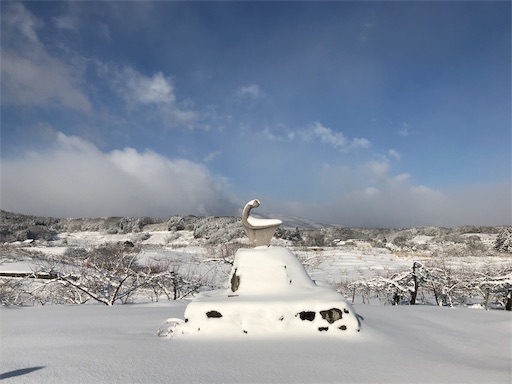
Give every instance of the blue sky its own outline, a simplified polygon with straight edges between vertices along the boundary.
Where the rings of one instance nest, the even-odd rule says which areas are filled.
[[[511,2],[38,2],[1,2],[1,208],[8,211],[61,217],[205,215],[238,215],[246,201],[258,197],[262,203],[259,213],[277,213],[342,225],[402,227],[424,225],[511,224]]]

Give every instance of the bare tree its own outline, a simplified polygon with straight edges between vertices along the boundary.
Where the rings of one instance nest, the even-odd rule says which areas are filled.
[[[41,266],[39,273],[43,271],[56,275],[54,280],[67,289],[66,296],[71,300],[82,302],[86,301],[85,297],[89,298],[109,306],[113,305],[117,301],[124,303],[140,288],[146,286],[153,280],[160,278],[163,273],[152,273],[151,269],[139,265],[137,261],[139,253],[138,249],[120,244],[109,244],[88,251],[73,249],[65,253],[63,258],[58,260],[54,257]]]
[[[480,295],[483,305],[487,310],[493,301],[496,308],[512,308],[512,265],[498,265],[482,267],[464,266],[452,267],[440,260],[425,264],[415,261],[411,269],[386,276],[378,276],[368,279],[362,279],[349,283],[339,284],[340,289],[352,292],[353,302],[356,292],[362,297],[364,303],[369,301],[372,294],[380,299],[385,298],[394,305],[401,304],[405,295],[410,295],[408,303],[412,305],[416,303],[420,292],[423,300],[428,300],[427,295],[433,294],[436,304],[445,306],[464,305],[469,303]]]

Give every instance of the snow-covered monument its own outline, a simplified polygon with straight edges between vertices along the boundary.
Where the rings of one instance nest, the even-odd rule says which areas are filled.
[[[171,332],[173,338],[191,334],[202,335],[257,335],[330,334],[345,335],[355,333],[361,329],[357,314],[344,297],[327,284],[322,284],[311,279],[300,262],[293,253],[284,247],[270,246],[270,241],[282,221],[273,219],[260,219],[250,216],[251,209],[260,206],[259,200],[252,200],[244,207],[242,221],[252,247],[239,249],[236,254],[227,289],[202,292],[188,304],[185,313],[185,320],[177,322]]]

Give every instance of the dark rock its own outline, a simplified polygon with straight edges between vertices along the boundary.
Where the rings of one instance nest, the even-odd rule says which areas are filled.
[[[331,324],[340,319],[341,319],[343,314],[341,310],[336,308],[332,308],[328,310],[320,311],[321,317],[325,320],[330,324]]]
[[[328,331],[329,328],[327,327],[320,327],[317,329],[321,332],[322,331]]]
[[[219,312],[214,310],[212,311],[210,311],[206,313],[207,317],[210,318],[221,318],[222,316],[223,315]]]
[[[301,320],[305,320],[312,321],[315,319],[315,312],[309,311],[303,311],[298,314],[299,315]]]
[[[232,276],[231,281],[231,289],[234,293],[239,287],[240,283],[240,276],[236,275],[236,269],[235,269]]]

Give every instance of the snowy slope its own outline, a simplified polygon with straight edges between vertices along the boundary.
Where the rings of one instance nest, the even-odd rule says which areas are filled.
[[[486,311],[428,306],[384,306],[356,305],[355,309],[364,319],[361,332],[350,339],[334,339],[320,333],[312,337],[277,339],[270,338],[199,340],[173,340],[157,337],[156,332],[168,317],[183,318],[186,301],[108,307],[97,305],[0,308],[1,373],[5,383],[84,383],[389,383],[509,383],[511,378],[511,324],[510,311]]]

